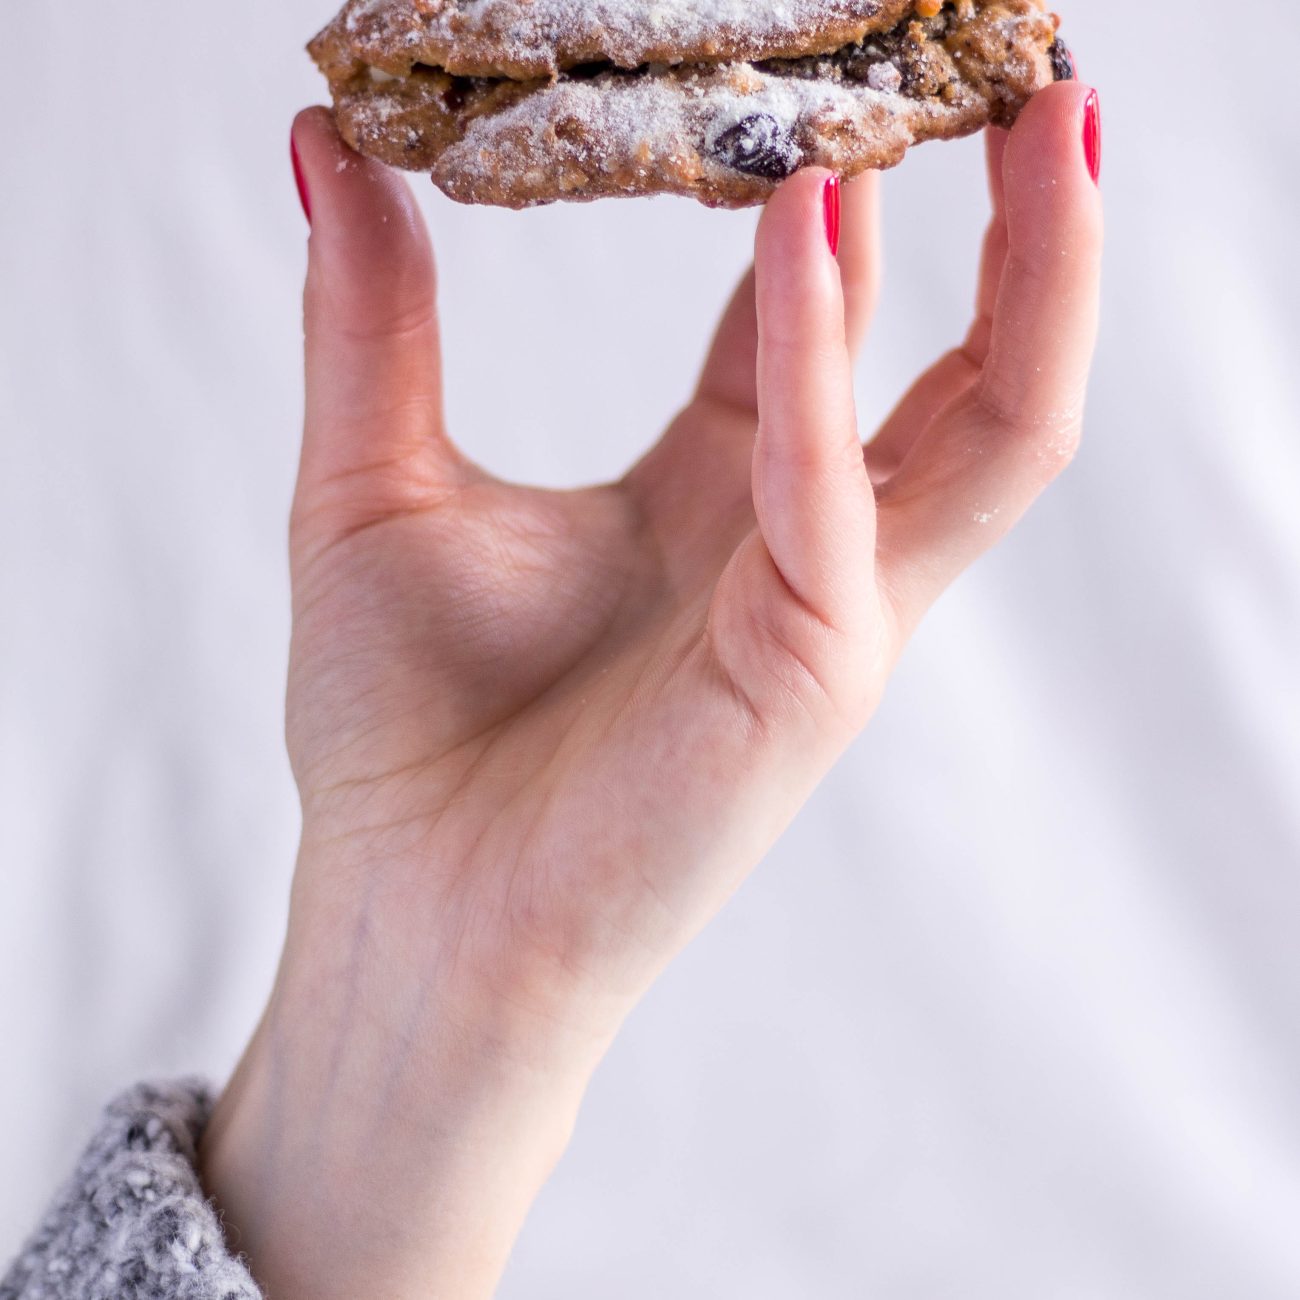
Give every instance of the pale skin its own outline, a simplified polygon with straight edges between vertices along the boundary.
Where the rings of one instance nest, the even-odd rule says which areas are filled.
[[[855,416],[851,362],[869,324],[879,274],[875,178],[845,186],[842,252],[831,256],[822,215],[826,172],[802,171],[782,186],[759,220],[754,268],[726,313],[694,398],[655,447],[619,482],[568,494],[531,489],[492,478],[457,449],[443,420],[433,256],[407,184],[347,150],[320,109],[294,124],[313,215],[306,303],[307,423],[291,529],[294,613],[287,735],[304,816],[285,953],[265,1014],[204,1138],[200,1164],[232,1238],[272,1300],[489,1298],[530,1206],[568,1141],[588,1080],[629,1011],[673,956],[715,915],[872,714],[904,645],[930,605],[967,566],[1009,532],[1076,450],[1096,326],[1102,207],[1081,146],[1086,88],[1063,83],[1037,96],[1012,133],[989,133],[993,211],[969,336],[920,379],[864,451]]]

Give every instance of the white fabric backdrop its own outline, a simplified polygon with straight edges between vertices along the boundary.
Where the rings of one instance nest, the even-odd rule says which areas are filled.
[[[907,657],[880,716],[730,910],[676,965],[632,1021],[594,1085],[575,1143],[521,1239],[501,1296],[1129,1300],[1300,1296],[1300,696],[1300,400],[1295,89],[1282,73],[1236,89],[1267,66],[1221,49],[1222,7],[1193,0],[1130,42],[1131,6],[1091,0],[1068,15],[1083,74],[1103,87],[1111,232],[1105,327],[1084,455],[1017,537],[941,605]],[[126,6],[76,1],[5,7],[5,177],[0,189],[0,801],[1,1255],[17,1247],[111,1090],[149,1072],[229,1070],[269,983],[284,913],[296,818],[279,728],[287,623],[283,535],[299,412],[297,296],[305,241],[285,153],[290,113],[322,92],[299,46],[328,15],[329,0]],[[514,214],[458,209],[422,186],[441,256],[452,417],[463,443],[498,472],[564,485],[619,470],[684,396],[715,311],[745,260],[753,218],[666,200]],[[880,328],[860,373],[864,427],[963,329],[984,205],[977,145],[923,149],[887,181],[890,274]],[[1294,17],[1281,0],[1251,6],[1251,31],[1284,33]]]

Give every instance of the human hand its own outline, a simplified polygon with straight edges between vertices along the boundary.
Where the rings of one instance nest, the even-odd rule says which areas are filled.
[[[307,423],[291,532],[294,606],[287,733],[305,821],[285,954],[269,1009],[204,1141],[204,1171],[263,1283],[277,1295],[489,1295],[528,1205],[564,1145],[587,1078],[635,1001],[751,870],[875,707],[910,632],[953,578],[1012,527],[1076,448],[1096,321],[1101,204],[1081,147],[1087,90],[1062,84],[1036,97],[1013,132],[989,134],[994,209],[970,336],[920,380],[864,453],[855,424],[851,356],[869,320],[878,260],[874,177],[846,187],[841,259],[831,256],[824,216],[827,173],[801,172],[780,188],[759,221],[755,271],[728,309],[693,402],[620,482],[567,494],[506,484],[471,464],[443,427],[432,256],[405,182],[346,150],[323,111],[305,113],[294,129],[314,218],[307,292]]]

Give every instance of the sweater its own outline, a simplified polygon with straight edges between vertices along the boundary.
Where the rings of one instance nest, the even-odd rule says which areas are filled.
[[[111,1103],[71,1178],[0,1283],[0,1300],[262,1300],[262,1295],[244,1264],[228,1249],[215,1208],[202,1191],[196,1167],[197,1144],[214,1104],[209,1090],[196,1079],[136,1086]]]

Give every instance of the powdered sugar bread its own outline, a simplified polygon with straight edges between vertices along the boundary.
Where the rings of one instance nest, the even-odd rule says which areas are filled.
[[[310,48],[330,82],[341,132],[354,149],[397,166],[427,172],[455,200],[515,207],[617,195],[681,193],[718,207],[762,203],[779,181],[802,165],[826,166],[845,176],[896,164],[913,142],[968,134],[988,124],[1009,125],[1028,98],[1045,84],[1074,75],[1072,63],[1041,0],[535,0],[352,0]]]

